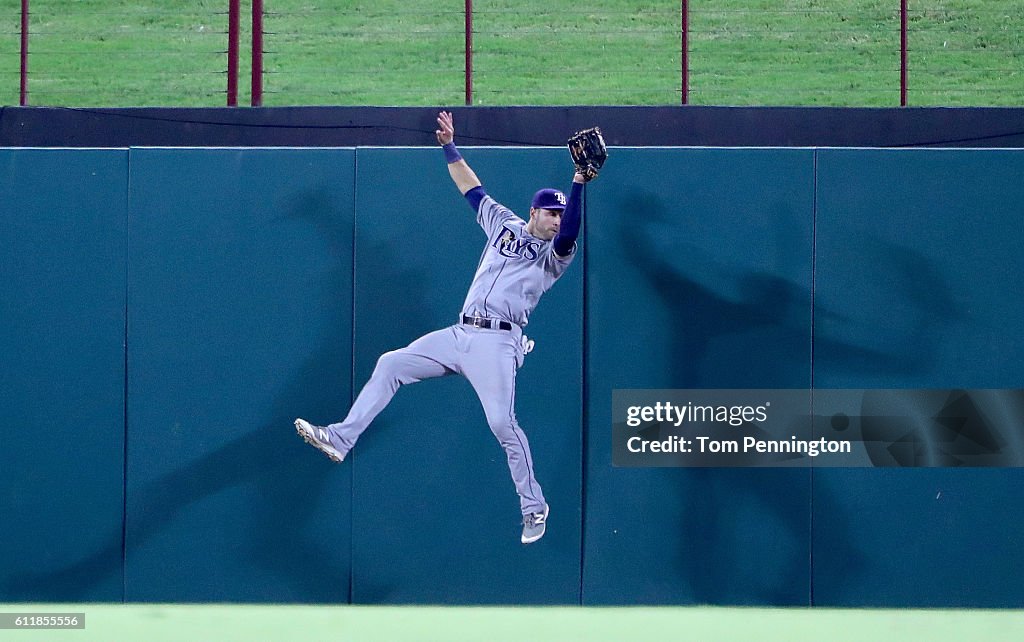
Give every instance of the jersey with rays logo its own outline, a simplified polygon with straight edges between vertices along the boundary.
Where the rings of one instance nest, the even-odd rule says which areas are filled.
[[[552,241],[545,241],[528,234],[526,221],[487,195],[481,200],[477,214],[477,221],[488,236],[488,242],[484,249],[462,310],[463,315],[496,318],[522,326],[527,324],[529,316],[545,292],[560,278],[575,256],[575,251],[565,258],[555,255]]]

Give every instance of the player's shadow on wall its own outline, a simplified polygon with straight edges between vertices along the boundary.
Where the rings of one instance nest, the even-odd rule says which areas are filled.
[[[335,540],[314,537],[326,506],[343,507],[349,497],[333,495],[324,499],[330,475],[349,474],[302,442],[291,423],[297,414],[324,415],[343,413],[347,391],[324,385],[325,374],[350,367],[336,359],[340,346],[352,339],[339,330],[347,325],[341,315],[351,315],[348,303],[313,305],[303,313],[327,314],[331,317],[320,324],[328,330],[312,345],[295,378],[280,385],[281,392],[268,404],[265,421],[253,429],[242,426],[199,426],[198,430],[241,432],[241,436],[134,490],[129,490],[127,542],[119,531],[110,533],[105,545],[92,554],[65,568],[12,578],[8,593],[24,601],[87,601],[94,586],[122,570],[121,559],[129,560],[165,531],[196,520],[196,514],[189,512],[200,502],[223,492],[241,489],[252,501],[231,503],[234,513],[216,516],[227,525],[219,534],[232,540],[233,555],[260,569],[259,580],[248,578],[243,563],[220,569],[196,569],[196,587],[154,587],[129,580],[127,599],[148,601],[235,600],[230,593],[244,587],[246,601],[347,602],[350,570],[347,550],[339,550]],[[324,276],[320,301],[338,301],[343,294],[344,271],[351,270],[350,230],[341,228],[341,218],[325,199],[309,193],[278,221],[298,219],[314,227],[337,268]],[[194,545],[202,547],[201,537],[213,537],[211,528],[203,528]],[[202,588],[215,580],[220,572],[224,582],[212,588]],[[222,550],[223,540],[213,544]]]
[[[686,236],[679,230],[693,227],[684,212],[670,215],[657,197],[641,192],[622,197],[632,210],[644,212],[643,218],[632,217],[619,230],[623,251],[655,292],[666,316],[679,325],[669,335],[670,367],[657,387],[682,389],[751,388],[807,388],[810,371],[808,343],[812,299],[809,286],[777,274],[751,271],[692,242],[672,240]],[[674,558],[681,582],[688,583],[696,603],[725,604],[806,604],[812,571],[856,575],[861,560],[872,554],[848,540],[828,542],[827,563],[809,572],[811,473],[810,469],[721,469],[691,468],[679,471],[685,481],[678,489],[680,496],[665,500],[683,508],[668,513],[682,515],[678,528],[687,547]],[[878,329],[893,333],[885,351],[844,341],[844,329],[859,322],[815,303],[815,351],[827,351],[846,374],[891,378],[926,373],[932,365],[928,351],[918,349],[942,333],[935,321],[955,314],[952,298],[934,266],[913,250],[880,240],[864,239],[869,252],[864,261],[883,262],[895,282],[911,293],[908,301],[919,321]],[[778,206],[771,214],[779,235],[775,249],[786,249],[785,235],[800,227],[793,214]],[[813,485],[813,501],[831,505],[826,485]],[[842,514],[831,514],[829,520],[844,520]],[[840,526],[831,532],[848,532]]]

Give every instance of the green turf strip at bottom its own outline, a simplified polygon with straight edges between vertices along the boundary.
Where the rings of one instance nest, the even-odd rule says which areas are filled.
[[[958,640],[1013,641],[1024,639],[1024,612],[1003,610],[856,610],[785,608],[655,607],[614,608],[542,607],[426,607],[207,605],[14,604],[0,606],[0,613],[85,613],[86,630],[0,631],[0,640],[138,640],[156,642],[167,640],[290,640],[421,641],[554,641],[713,640],[771,642],[885,640],[943,642]]]

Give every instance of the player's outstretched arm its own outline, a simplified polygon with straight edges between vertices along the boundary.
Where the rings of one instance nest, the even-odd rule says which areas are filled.
[[[441,111],[437,118],[438,128],[435,133],[439,144],[443,147],[448,165],[449,174],[459,191],[464,195],[471,190],[482,185],[479,179],[460,154],[454,143],[454,127],[452,113]]]
[[[570,192],[562,218],[559,233],[553,238],[553,247],[557,256],[564,258],[569,256],[575,249],[581,225],[582,213],[581,203],[582,199],[583,187],[587,180],[583,175],[577,172],[574,176]]]

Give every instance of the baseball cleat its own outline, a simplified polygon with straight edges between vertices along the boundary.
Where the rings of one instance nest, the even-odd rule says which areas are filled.
[[[523,523],[524,524],[521,539],[522,544],[529,544],[538,540],[545,534],[546,528],[546,522],[549,512],[549,505],[545,504],[543,513],[532,513],[524,516]]]
[[[319,426],[315,426],[300,418],[295,420],[294,424],[299,435],[303,438],[305,442],[313,446],[325,454],[333,461],[340,463],[344,460],[345,454],[338,450],[331,444],[328,431],[324,428]]]

